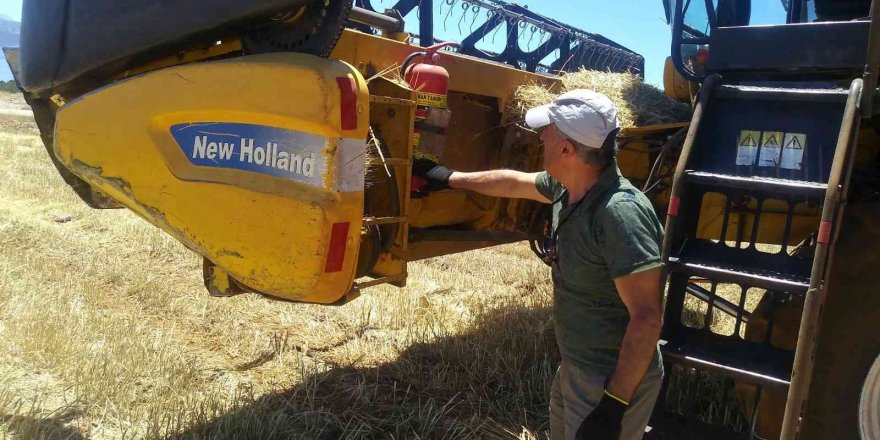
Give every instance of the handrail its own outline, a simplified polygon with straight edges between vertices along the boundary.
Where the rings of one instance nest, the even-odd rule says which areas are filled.
[[[802,412],[805,408],[811,384],[816,343],[820,324],[819,319],[827,295],[825,279],[834,241],[833,229],[839,226],[842,210],[841,203],[848,180],[846,175],[852,162],[850,149],[855,145],[855,134],[859,126],[858,114],[860,101],[863,91],[863,79],[855,79],[851,84],[838,137],[822,211],[819,233],[817,237],[809,288],[806,296],[800,324],[790,386],[784,415],[780,440],[796,440]]]
[[[700,90],[690,125],[682,147],[673,180],[669,202],[669,213],[666,219],[666,230],[661,253],[664,264],[668,264],[668,259],[672,251],[672,239],[677,231],[680,221],[678,214],[679,204],[681,200],[681,194],[685,179],[685,172],[695,141],[705,109],[716,83],[720,80],[720,75],[715,74],[708,76]]]

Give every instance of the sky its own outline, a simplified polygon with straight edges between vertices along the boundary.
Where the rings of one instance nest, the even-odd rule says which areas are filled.
[[[20,22],[21,20],[21,0],[0,0],[0,18],[9,19]],[[5,60],[1,55],[0,58],[0,81],[12,80],[12,75]]]
[[[22,0],[0,0],[0,16],[5,16],[15,21],[21,21],[21,10]]]
[[[21,0],[0,0],[0,16],[4,16],[15,21],[21,21]]]

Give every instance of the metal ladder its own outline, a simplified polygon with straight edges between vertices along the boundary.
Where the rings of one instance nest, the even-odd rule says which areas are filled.
[[[824,302],[826,275],[842,210],[842,198],[849,180],[858,128],[862,79],[853,80],[849,89],[815,89],[755,87],[726,83],[716,74],[704,81],[676,169],[668,211],[662,257],[669,273],[662,346],[665,361],[716,373],[757,386],[750,437],[755,438],[756,413],[762,387],[772,387],[788,394],[782,438],[793,440],[809,389],[820,311]],[[770,341],[774,326],[771,318],[762,338],[745,338],[748,321],[747,298],[764,290],[773,304],[792,299],[805,301],[795,352],[774,347]],[[811,252],[791,252],[805,236],[794,237],[793,231],[813,230]],[[713,316],[734,322],[732,332],[713,328]],[[701,319],[694,319],[694,306],[705,311]],[[723,218],[708,218],[721,207]],[[764,246],[759,243],[774,243],[775,247]]]

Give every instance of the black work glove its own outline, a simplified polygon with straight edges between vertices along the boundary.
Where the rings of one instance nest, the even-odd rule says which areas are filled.
[[[429,192],[450,188],[449,183],[449,179],[453,171],[428,159],[415,159],[413,162],[413,175],[420,177],[428,183],[418,190]]]
[[[622,420],[628,405],[610,396],[606,392],[600,400],[596,407],[584,420],[581,424],[576,433],[575,440],[619,440],[622,427]]]

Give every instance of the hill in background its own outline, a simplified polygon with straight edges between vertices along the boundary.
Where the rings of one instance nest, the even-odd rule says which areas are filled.
[[[10,19],[9,17],[0,15],[0,47],[15,47],[19,46],[20,34],[20,23]],[[0,81],[12,80],[12,75],[6,62],[3,60],[0,64]]]

